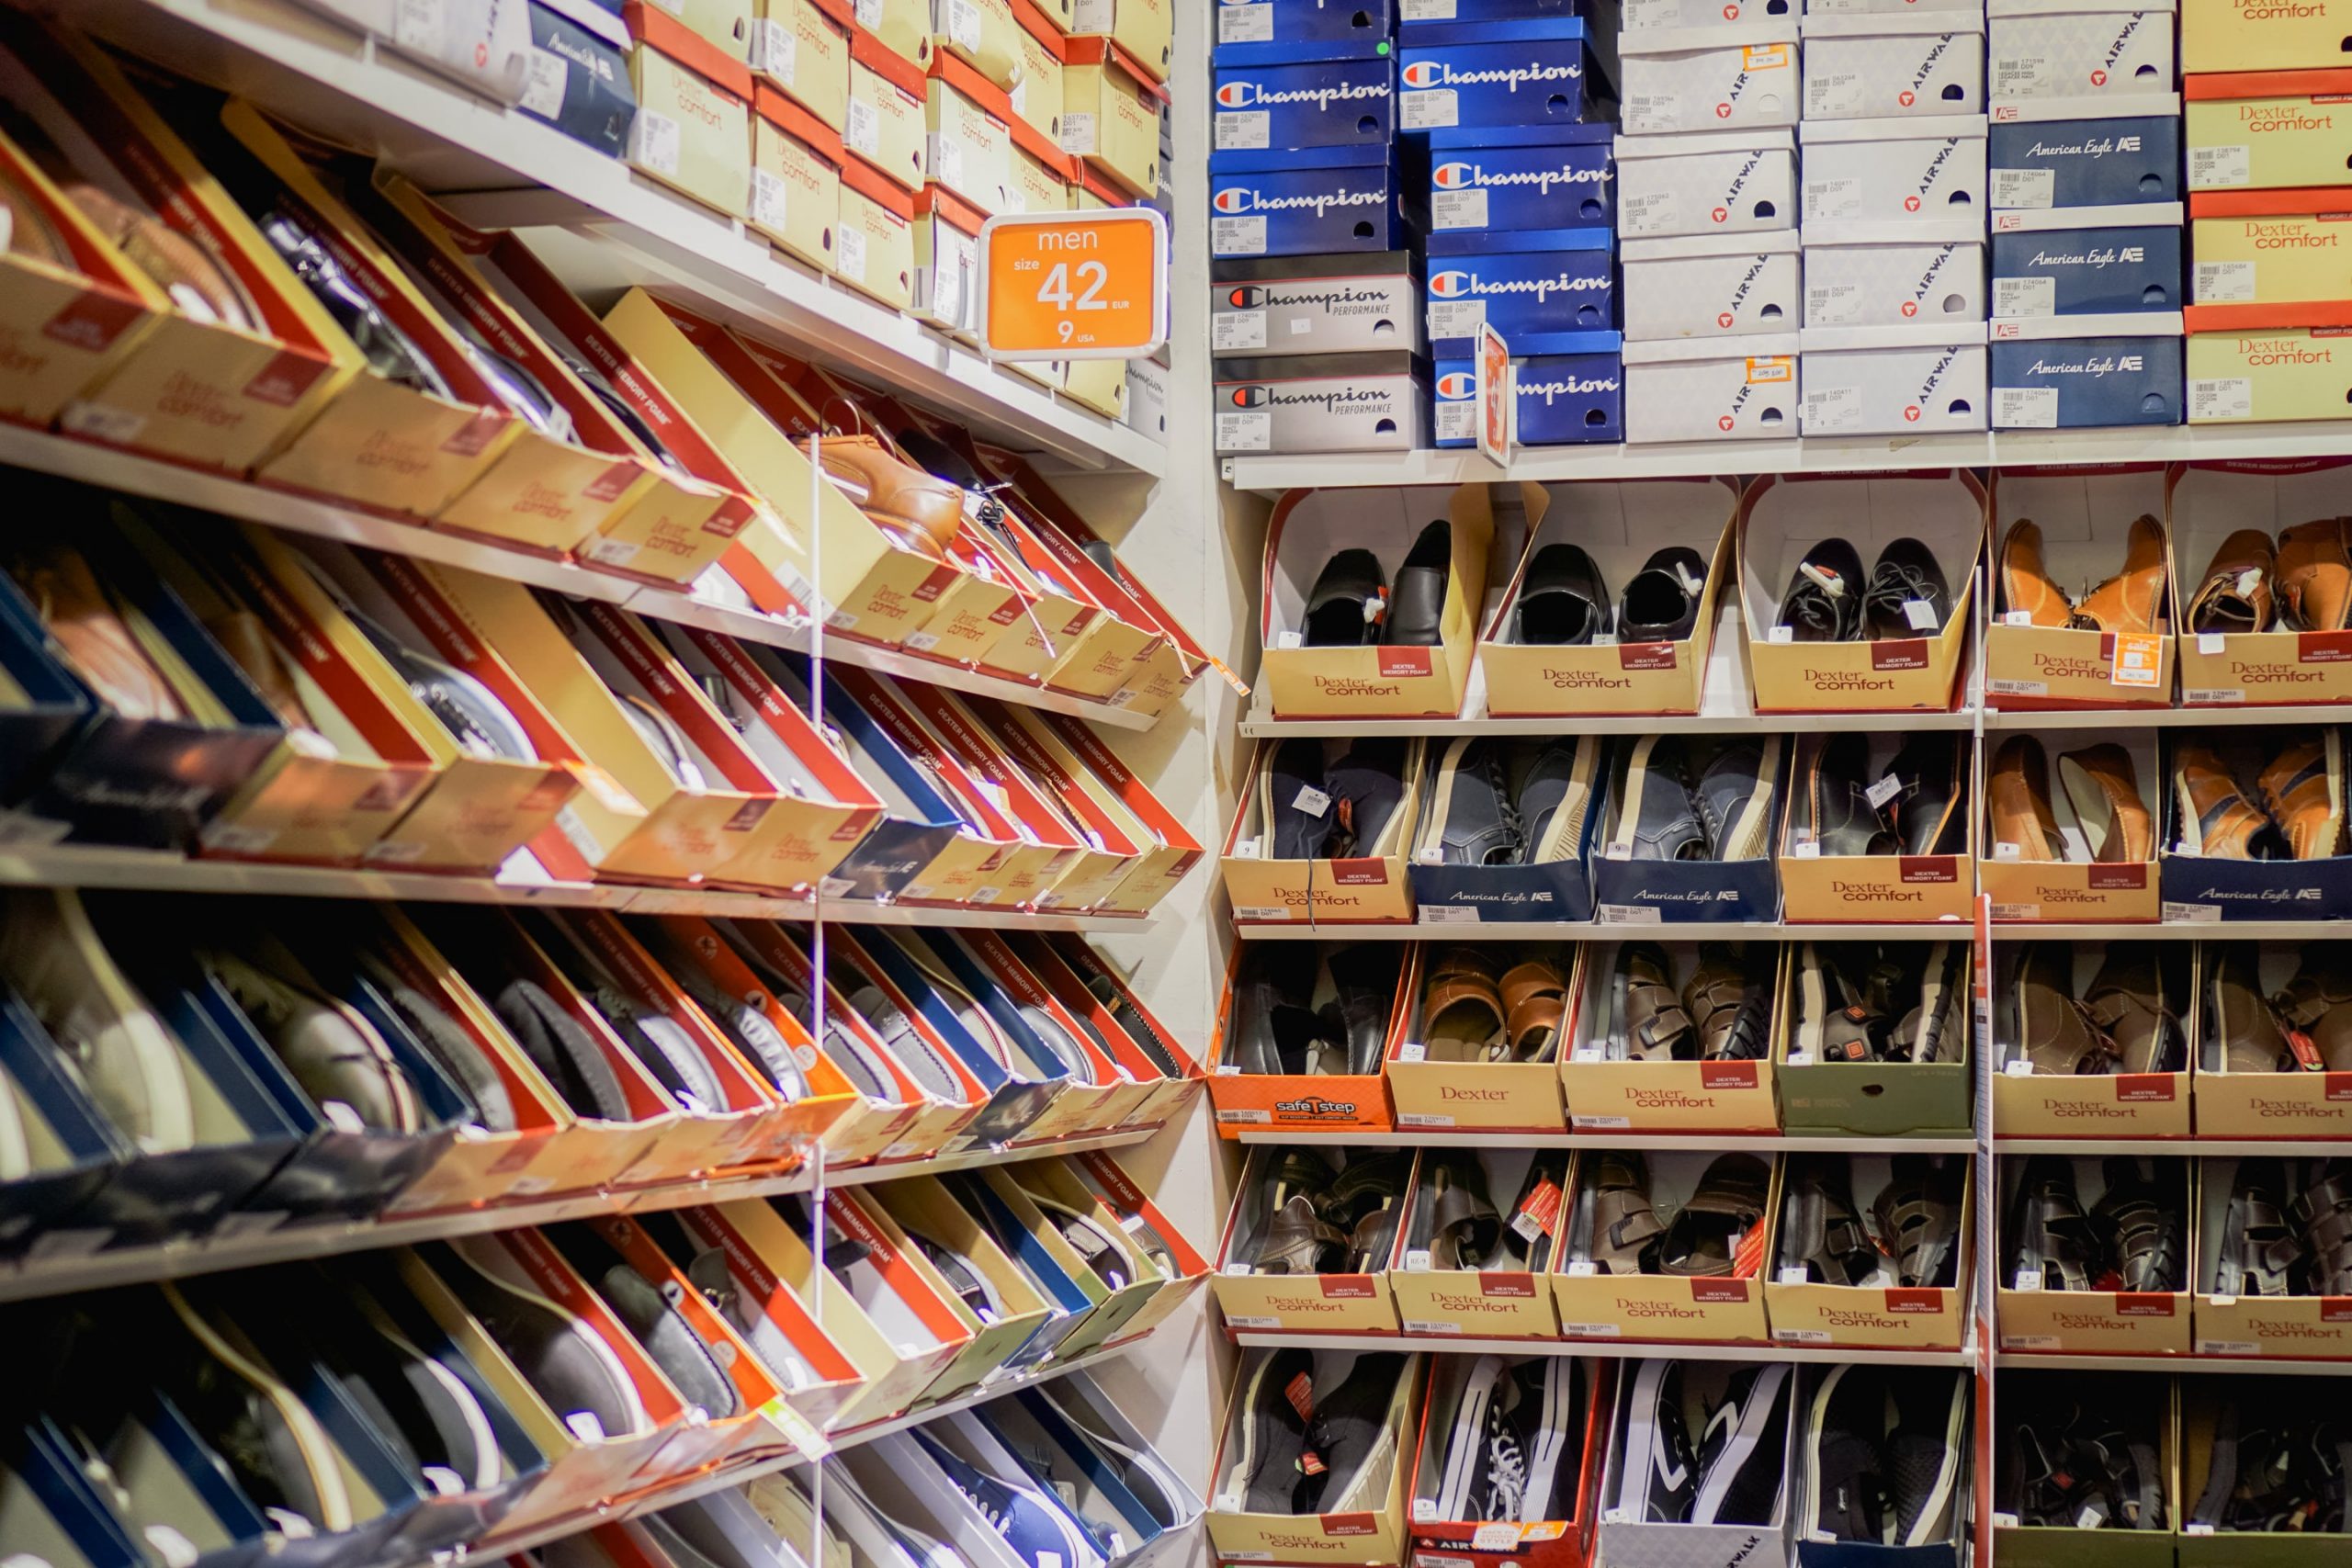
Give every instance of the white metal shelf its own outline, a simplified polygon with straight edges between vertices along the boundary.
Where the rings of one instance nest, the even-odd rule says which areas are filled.
[[[1640,937],[1670,942],[1794,939],[1830,941],[1970,940],[1973,933],[1970,923],[1960,921],[1888,925],[1793,925],[1776,922],[1664,922],[1654,924],[1589,921],[1331,923],[1235,921],[1236,934],[1250,941],[1392,941],[1442,940],[1487,942],[1591,941]]]
[[[2250,1357],[2180,1356],[2111,1356],[2053,1354],[1996,1350],[1993,1356],[1995,1368],[2028,1369],[2071,1371],[2126,1371],[2168,1373],[2291,1375],[2342,1377],[2352,1376],[2352,1360],[2309,1359]]]
[[[2173,706],[2108,709],[2007,711],[1987,708],[1983,712],[1983,729],[1991,730],[2131,729],[2188,728],[2287,727],[2352,723],[2352,703],[2301,705],[2233,705],[2190,707]]]
[[[1885,1136],[1831,1137],[1708,1132],[1679,1134],[1578,1133],[1426,1129],[1373,1132],[1307,1128],[1244,1127],[1237,1134],[1242,1144],[1345,1145],[1354,1147],[1585,1149],[1660,1151],[1742,1151],[1764,1153],[1973,1154],[1978,1145],[1973,1138]]]
[[[2039,1138],[2001,1134],[1995,1139],[1994,1151],[1996,1156],[2019,1157],[2042,1154],[2073,1156],[2233,1156],[2323,1157],[2352,1155],[2352,1139],[2233,1139],[2195,1137],[2144,1139]]]
[[[1974,1366],[1978,1358],[1974,1350],[1899,1350],[1804,1346],[1777,1343],[1690,1344],[1616,1339],[1478,1338],[1450,1335],[1286,1333],[1276,1331],[1227,1331],[1239,1348],[1296,1348],[1365,1351],[1421,1350],[1465,1354],[1589,1356],[1614,1358],[1746,1361],[1842,1362],[1874,1365]]]

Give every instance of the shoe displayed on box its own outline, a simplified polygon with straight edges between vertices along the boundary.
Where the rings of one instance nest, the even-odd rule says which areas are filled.
[[[1523,645],[1557,646],[1589,646],[1598,636],[1613,631],[1609,591],[1595,562],[1580,546],[1556,543],[1542,546],[1529,562],[1513,612],[1512,642]]]
[[[2044,564],[2041,531],[2037,524],[2023,518],[2012,524],[1999,547],[1997,579],[2000,592],[1996,606],[2003,625],[2013,624],[2013,618],[2022,613],[2032,626],[2062,628],[2074,625],[2075,610],[2071,600],[2050,575]]]
[[[1403,1378],[1413,1359],[1401,1353],[1358,1353],[1347,1377],[1317,1400],[1308,1423],[1307,1446],[1322,1461],[1319,1473],[1304,1478],[1299,1513],[1337,1514],[1363,1511],[1377,1500],[1371,1483],[1384,1463],[1396,1463],[1392,1420],[1408,1392]]]
[[[1764,858],[1771,852],[1771,818],[1784,737],[1776,733],[1758,743],[1740,739],[1722,745],[1702,769],[1691,793],[1715,861],[1729,863]]]
[[[2144,943],[2111,943],[2096,976],[2081,998],[2081,1011],[2089,1023],[2112,1044],[2115,1071],[2131,1074],[2178,1071],[2186,1065],[2186,1046],[2179,1018],[2165,996],[2156,953]]]
[[[1590,1262],[1602,1276],[1658,1273],[1657,1254],[1667,1229],[1654,1207],[1646,1162],[1639,1153],[1629,1151],[1604,1151],[1595,1154],[1581,1173],[1578,1211],[1570,1227],[1571,1260]]]
[[[1622,1456],[1621,1490],[1614,1506],[1628,1518],[1647,1523],[1682,1523],[1690,1519],[1697,1488],[1695,1464],[1682,1407],[1682,1365],[1666,1359],[1639,1361],[1629,1400],[1627,1427],[1620,1438]]]
[[[2139,1156],[2117,1156],[2104,1159],[2101,1169],[2107,1187],[2089,1214],[2090,1224],[2125,1292],[2170,1292],[2186,1288],[2185,1193],[2174,1183],[2159,1182]]]
[[[2066,1077],[2116,1072],[2119,1055],[2116,1043],[2094,1025],[2073,994],[2073,950],[2064,943],[2043,942],[2028,945],[2010,982],[2017,1020],[2017,1058],[2030,1062],[2035,1073]]]
[[[1813,843],[1824,858],[1894,854],[1901,847],[1883,808],[1871,798],[1868,771],[1870,738],[1855,731],[1828,736],[1813,751],[1799,788],[1794,791],[1792,838],[1796,844]]]
[[[2346,842],[2343,731],[2331,728],[2285,742],[2262,769],[2257,778],[2257,789],[2265,808],[2295,860],[2327,859],[2345,853]]]
[[[1453,943],[1436,951],[1429,961],[1420,1011],[1426,1059],[1448,1062],[1487,1062],[1506,1059],[1509,1053],[1503,997],[1497,981],[1493,957],[1477,949]]]
[[[1609,847],[1610,857],[1640,860],[1699,860],[1708,858],[1708,836],[1701,821],[1699,804],[1692,795],[1683,746],[1678,738],[1644,735],[1629,753],[1621,787],[1616,830]]]
[[[1872,1201],[1871,1213],[1879,1250],[1892,1259],[1897,1286],[1906,1289],[1943,1289],[1955,1282],[1962,1178],[1957,1167],[1930,1156],[1898,1153],[1892,1157],[1889,1177]]]
[[[1862,635],[1866,581],[1860,558],[1851,544],[1838,537],[1818,541],[1801,560],[1782,597],[1775,626],[1789,628],[1792,642],[1857,641]]]
[[[1359,647],[1378,644],[1380,625],[1387,612],[1388,595],[1385,574],[1377,558],[1369,549],[1352,548],[1337,551],[1321,569],[1306,599],[1302,633],[1303,645],[1309,648]]]
[[[2222,1066],[2227,1072],[2247,1074],[2296,1071],[2300,1065],[2292,1042],[2288,1039],[2277,1013],[2260,988],[2257,949],[2252,943],[2218,943],[2209,952],[2207,1041],[2220,1043]]]
[[[2090,847],[2093,863],[2141,863],[2154,857],[2154,825],[2141,795],[2131,753],[2119,744],[2104,743],[2059,755],[2057,761],[2058,777]]]
[[[1654,942],[1633,942],[1621,944],[1612,974],[1611,1008],[1607,1022],[1606,1043],[1611,1059],[1625,1061],[1663,1061],[1697,1059],[1695,1029],[1671,980],[1671,963],[1665,950]]]
[[[1961,853],[1966,845],[1970,750],[1951,732],[1929,732],[1913,736],[1905,742],[1888,766],[1885,775],[1897,781],[1898,791],[1885,807],[1903,854],[1917,856]]]
[[[1321,743],[1312,739],[1297,739],[1282,741],[1260,774],[1259,818],[1267,836],[1263,858],[1281,862],[1321,859],[1333,827],[1329,802],[1320,812],[1312,808],[1316,795],[1328,794]]]
[[[1701,1479],[1689,1517],[1691,1523],[1762,1525],[1770,1521],[1779,1499],[1786,1460],[1787,1404],[1793,1381],[1790,1365],[1775,1364],[1740,1369],[1731,1376],[1721,1400],[1709,1411],[1701,1434],[1697,1467]]]
[[[1697,965],[1683,990],[1687,1015],[1693,1022],[1702,1061],[1756,1060],[1765,1055],[1770,1011],[1767,981],[1752,957],[1721,943],[1702,943]]]
[[[1727,1277],[1735,1274],[1740,1245],[1763,1219],[1770,1183],[1770,1168],[1755,1156],[1735,1153],[1719,1156],[1710,1163],[1686,1202],[1668,1224],[1658,1250],[1658,1271],[1663,1275],[1688,1277]]]
[[[1849,1173],[1843,1156],[1820,1156],[1804,1160],[1788,1179],[1781,1227],[1780,1269],[1802,1269],[1808,1281],[1846,1286],[1867,1285],[1881,1276],[1883,1259],[1862,1221],[1851,1192]]]
[[[1399,812],[1407,788],[1404,774],[1406,742],[1395,739],[1360,739],[1328,770],[1325,786],[1331,798],[1330,836],[1326,848],[1330,858],[1373,857],[1399,852],[1396,845],[1407,834]]]
[[[2154,632],[2163,616],[2166,581],[2166,536],[2162,523],[2144,513],[2132,522],[2127,536],[2125,562],[2122,570],[2092,589],[2075,607],[2075,620],[2106,634]]]
[[[911,1432],[916,1443],[1027,1568],[1061,1568],[1085,1560],[1084,1538],[1065,1513],[1036,1492],[990,1476],[953,1451],[920,1426]]]
[[[1420,834],[1416,861],[1425,864],[1487,866],[1521,863],[1526,845],[1520,812],[1506,778],[1504,743],[1480,737],[1457,737],[1449,741],[1433,775],[1428,818]]]
[[[1385,646],[1434,647],[1441,641],[1442,619],[1451,572],[1452,539],[1451,524],[1441,520],[1425,525],[1398,569],[1382,642]]]
[[[2202,858],[2240,860],[2278,858],[2282,846],[2267,817],[2238,782],[2215,749],[2200,739],[2177,743],[2173,755],[2173,779],[2181,841]]]
[[[1697,551],[1687,547],[1671,547],[1654,553],[1628,583],[1618,617],[1619,641],[1626,643],[1678,642],[1690,637],[1694,629],[1705,584],[1709,563]]]
[[[2217,548],[2191,600],[2187,615],[2188,631],[2199,635],[2233,635],[2263,632],[2270,628],[2276,611],[2273,591],[2276,570],[2276,549],[2269,536],[2256,528],[2233,531]]]
[[[2320,519],[2290,526],[2279,534],[2276,570],[2276,590],[2285,628],[2300,631],[2336,631],[2352,625],[2352,557],[2347,557],[2343,518]]]
[[[1600,738],[1588,736],[1548,739],[1530,755],[1516,777],[1513,797],[1524,832],[1523,862],[1532,865],[1577,860],[1591,808],[1603,750]]]
[[[2062,862],[2067,858],[2066,846],[2056,823],[2051,802],[2046,755],[2038,738],[2019,733],[2001,741],[1987,769],[1987,800],[1995,858],[2001,859],[2001,846],[2014,846],[2016,859],[2036,862]]]
[[[2301,1236],[2290,1224],[2285,1206],[2286,1175],[2278,1160],[2268,1157],[2250,1157],[2239,1161],[2225,1214],[2213,1291],[2218,1294],[2235,1296],[2283,1296],[2296,1293],[2309,1261]]]
[[[1952,607],[1949,586],[1933,551],[1920,540],[1905,536],[1888,542],[1872,570],[1865,595],[1865,633],[1871,640],[1898,640],[1937,636],[1947,626]]]

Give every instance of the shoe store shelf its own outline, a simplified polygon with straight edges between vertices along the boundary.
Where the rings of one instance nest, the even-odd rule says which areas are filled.
[[[963,418],[973,426],[1086,468],[1121,468],[1161,477],[1168,461],[1163,443],[1075,403],[842,285],[777,256],[763,239],[554,130],[395,57],[292,0],[32,0],[36,8],[242,95],[311,130],[372,152],[432,192],[446,193],[462,219],[490,228],[556,225],[584,231],[598,269],[570,280],[596,304],[597,290],[636,281],[690,290],[716,310]]]
[[[1786,938],[1845,941],[1966,940],[1972,930],[1965,922],[1872,925],[1856,924],[1814,925],[1773,922],[1694,922],[1648,923],[1594,921],[1461,922],[1447,920],[1385,923],[1237,922],[1236,934],[1249,941],[1373,941],[1464,940],[1519,942],[1605,940],[1638,933],[1660,940],[1766,940]],[[2064,928],[2077,934],[2092,928]],[[2020,928],[2040,933],[2044,928]]]
[[[2041,730],[2128,729],[2263,726],[2290,727],[2352,723],[2352,704],[2316,704],[2304,705],[2244,705],[2124,708],[2120,709],[2007,711],[1990,708],[1983,711],[1984,730]]]
[[[2222,1138],[2094,1139],[2044,1138],[1996,1135],[1994,1153],[2004,1157],[2040,1155],[2090,1156],[2329,1157],[2352,1155],[2352,1136],[2342,1139],[2228,1139]]]
[[[812,900],[736,892],[555,882],[514,873],[515,862],[495,878],[188,858],[172,852],[112,847],[6,845],[4,832],[10,825],[0,813],[0,886],[54,886],[401,900],[598,908],[633,913],[808,920],[818,917],[842,923],[955,928],[989,927],[1103,933],[1149,929],[1154,919],[1143,915],[1086,915],[989,908],[938,908],[845,899]]]
[[[1746,1361],[1846,1362],[1863,1365],[1976,1366],[1976,1350],[1883,1350],[1769,1343],[1749,1344],[1649,1342],[1615,1339],[1481,1339],[1451,1335],[1324,1334],[1228,1330],[1229,1337],[1238,1348],[1297,1348],[1358,1351],[1425,1350],[1464,1354],[1591,1356],[1627,1359],[1661,1359]]]
[[[236,1229],[233,1217],[210,1237],[89,1252],[34,1248],[34,1255],[12,1266],[0,1265],[0,1303],[205,1274],[616,1213],[643,1213],[813,1190],[817,1185],[814,1168],[805,1167],[786,1175],[754,1179],[692,1180],[571,1194],[544,1200],[358,1222],[302,1224],[270,1230]],[[1157,1128],[1123,1131],[1017,1147],[978,1147],[952,1154],[825,1172],[827,1189],[1136,1145],[1157,1134]]]
[[[0,463],[214,512],[248,522],[463,569],[592,600],[619,604],[648,617],[705,627],[751,642],[806,651],[810,642],[808,625],[729,604],[709,592],[653,587],[596,569],[498,547],[492,543],[113,448],[83,439],[0,423]],[[1149,729],[1157,717],[1088,698],[1052,692],[1036,682],[988,675],[967,666],[829,637],[824,657],[903,678],[1080,717],[1101,726],[1133,730]],[[733,585],[714,567],[704,581],[729,590]]]
[[[1896,1136],[1834,1137],[1701,1133],[1665,1134],[1409,1129],[1392,1133],[1285,1128],[1244,1128],[1238,1131],[1241,1144],[1324,1145],[1351,1147],[1595,1149],[1655,1151],[1731,1150],[1762,1153],[1973,1154],[1978,1146],[1973,1138],[1921,1138]]]
[[[1996,1368],[2023,1368],[2052,1371],[2352,1377],[2352,1360],[2211,1356],[2108,1356],[1996,1351],[1993,1359]]]

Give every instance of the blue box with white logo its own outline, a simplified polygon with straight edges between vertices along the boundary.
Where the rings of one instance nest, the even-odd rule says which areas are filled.
[[[1395,61],[1383,58],[1228,67],[1219,63],[1213,72],[1213,149],[1227,151],[1387,145],[1395,137]]]
[[[1593,91],[1598,80],[1583,20],[1569,18],[1421,28],[1399,41],[1397,122],[1403,132],[1583,124],[1600,100]]]
[[[2177,116],[2148,115],[2114,118],[2021,120],[1992,124],[1987,147],[1991,205],[1995,209],[2074,208],[2180,200],[2181,121]]]
[[[2065,227],[2040,224],[2021,230],[1995,232],[1992,239],[1993,319],[1996,320],[2123,312],[2171,312],[2182,310],[2182,231],[2175,223]]]
[[[1417,37],[1430,27],[1453,24],[1503,22],[1589,17],[1593,9],[1590,0],[1398,0],[1400,39]]]
[[[1991,347],[1992,423],[1996,429],[2180,424],[2183,421],[2184,339],[2177,337],[2105,336],[1996,341]]]
[[[1518,340],[1511,341],[1518,441],[1526,446],[1623,441],[1622,338],[1615,331],[1530,335],[1523,354]],[[1441,357],[1433,367],[1433,445],[1440,448],[1475,446],[1478,400],[1476,357]]]
[[[1433,355],[1442,358],[1467,354],[1482,322],[1491,321],[1515,347],[1521,335],[1614,330],[1615,268],[1610,230],[1583,229],[1498,233],[1434,233],[1428,239],[1427,321]]]
[[[1212,59],[1216,64],[1254,62],[1243,52],[1258,46],[1276,46],[1289,52],[1283,58],[1366,58],[1391,48],[1396,21],[1393,0],[1218,0]]]
[[[1532,146],[1456,146],[1442,144],[1476,133],[1437,133],[1430,138],[1429,205],[1430,225],[1438,230],[1495,232],[1613,226],[1615,177],[1610,126],[1579,128],[1591,133],[1575,140]]]
[[[1387,251],[1400,248],[1418,225],[1419,200],[1405,187],[1390,147],[1347,148],[1212,153],[1210,162],[1212,254],[1218,258]]]

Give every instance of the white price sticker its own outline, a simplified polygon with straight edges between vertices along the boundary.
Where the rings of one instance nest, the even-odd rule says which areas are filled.
[[[784,22],[772,19],[755,21],[750,50],[750,62],[753,69],[763,71],[788,86],[796,82],[797,62],[797,38]]]
[[[1487,320],[1486,301],[1482,299],[1431,302],[1427,310],[1429,335],[1433,339],[1476,337]]]
[[[2189,148],[2188,152],[2189,183],[2192,189],[2243,187],[2252,183],[2251,149],[2247,143]]]
[[[1861,313],[1862,295],[1859,285],[1842,281],[1829,284],[1808,283],[1804,321],[1810,324],[1826,326],[1851,322]]]
[[[1625,100],[1623,110],[1624,130],[1630,133],[1671,131],[1679,128],[1682,116],[1680,94],[1654,91],[1632,96]]]
[[[1642,192],[1621,202],[1619,214],[1622,231],[1629,235],[1662,234],[1680,225],[1681,216],[1679,193],[1672,191]]]
[[[2041,55],[1996,56],[1992,62],[1991,96],[1995,98],[2033,97],[2051,73],[2049,57]]]
[[[527,62],[527,77],[519,107],[526,112],[551,120],[560,116],[568,86],[570,63],[563,56],[534,47],[529,52]]]
[[[1219,311],[1212,314],[1213,349],[1217,351],[1242,350],[1265,347],[1267,343],[1267,318],[1263,311]]]
[[[1994,424],[1996,428],[2056,428],[2059,423],[2058,389],[2054,388],[1997,387],[1994,390]]]
[[[429,53],[437,53],[443,44],[447,20],[447,0],[395,0],[392,33],[393,41],[401,48]]]
[[[2054,172],[2048,169],[2005,168],[1991,170],[1991,204],[1997,209],[2049,209],[2054,205]]]
[[[1270,4],[1221,6],[1218,17],[1218,43],[1272,42],[1273,6]]]
[[[1836,432],[1853,428],[1860,423],[1862,410],[1860,388],[1853,386],[1808,389],[1804,390],[1801,433],[1806,434]]]
[[[1850,117],[1860,113],[1865,95],[1864,74],[1858,71],[1834,71],[1813,75],[1807,82],[1805,117],[1809,118]]]
[[[863,230],[845,223],[840,227],[836,263],[839,275],[854,281],[864,281],[867,272],[867,237]]]
[[[1311,785],[1301,785],[1292,803],[1293,807],[1318,818],[1327,814],[1332,798],[1325,792]]]
[[[1443,924],[1480,923],[1481,919],[1480,908],[1474,905],[1421,905],[1419,913],[1425,923]]]
[[[2164,924],[2204,923],[2219,923],[2223,918],[2222,908],[2215,905],[2165,900],[2160,906],[2160,919]]]
[[[1808,182],[1804,188],[1804,218],[1808,221],[1859,218],[1863,210],[1862,182],[1856,177]]]
[[[870,100],[854,97],[848,103],[845,141],[852,151],[869,156],[878,153],[879,139],[879,116],[876,105]]]
[[[1263,110],[1218,111],[1214,118],[1214,145],[1218,150],[1264,150],[1270,145],[1270,112]],[[1065,115],[1065,132],[1067,136],[1069,117]]]
[[[1399,95],[1399,125],[1402,130],[1411,131],[1451,128],[1460,123],[1458,96],[1456,90],[1446,88],[1408,92]]]
[[[2050,276],[1997,277],[1994,281],[1994,317],[2005,319],[2047,318],[2055,315],[2055,278]]]
[[[1218,451],[1265,451],[1271,448],[1271,413],[1265,410],[1252,411],[1221,412],[1216,415],[1216,446]]]
[[[2199,304],[2250,302],[2256,299],[2256,265],[2253,260],[2199,261],[2195,263],[2194,299]]]
[[[1263,254],[1268,247],[1268,220],[1262,215],[1216,217],[1212,220],[1212,246],[1214,254],[1220,256]]]
[[[1080,155],[1096,152],[1098,118],[1094,113],[1069,111],[1062,116],[1057,143],[1062,152]],[[1227,118],[1226,115],[1218,115],[1220,120]]]
[[[787,186],[780,177],[768,169],[754,167],[752,172],[752,188],[749,219],[756,227],[783,230],[787,222]]]
[[[682,136],[679,121],[651,110],[640,108],[632,123],[628,144],[628,162],[653,174],[674,176],[679,170]]]
[[[1433,226],[1440,231],[1483,230],[1488,226],[1488,192],[1484,189],[1442,190],[1431,193],[1431,215]]]
[[[2189,382],[2189,418],[2191,423],[2250,420],[2254,414],[2252,380],[2245,378],[2192,378]]]
[[[948,34],[952,41],[963,50],[978,51],[982,46],[982,18],[979,7],[970,0],[947,0]]]

